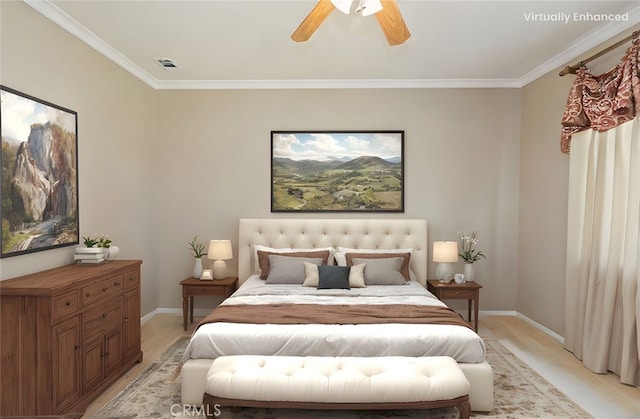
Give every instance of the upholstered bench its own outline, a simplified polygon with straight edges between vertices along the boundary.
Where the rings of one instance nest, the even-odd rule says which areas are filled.
[[[376,409],[426,409],[444,407],[456,407],[460,413],[460,418],[469,418],[470,408],[468,393],[470,385],[457,363],[451,357],[311,357],[289,356],[244,356],[225,356],[215,359],[208,372],[203,401],[207,411],[215,412],[230,406],[305,409],[336,409],[353,410]]]

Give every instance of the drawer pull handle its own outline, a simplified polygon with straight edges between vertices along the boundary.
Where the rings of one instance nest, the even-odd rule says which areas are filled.
[[[105,287],[101,289],[103,290],[101,291],[105,292],[109,289],[106,287]]]
[[[105,314],[104,312],[102,315],[103,318],[106,318],[107,316],[106,312]]]
[[[86,294],[87,299],[88,298],[92,295],[88,292]]]
[[[71,302],[70,301],[66,301],[65,304],[66,306],[70,306]]]
[[[114,284],[116,287],[120,285],[120,283],[119,282],[115,282]]]

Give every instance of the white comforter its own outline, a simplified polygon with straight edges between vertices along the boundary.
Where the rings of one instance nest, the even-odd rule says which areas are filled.
[[[370,324],[348,325],[300,324],[287,325],[265,324],[219,323],[204,324],[195,331],[183,355],[183,361],[200,358],[209,359],[227,355],[281,355],[314,356],[424,356],[447,355],[459,362],[472,363],[483,362],[485,355],[485,345],[481,338],[469,328],[460,326],[420,324]],[[400,304],[446,306],[414,280],[403,286],[372,286],[347,290],[320,290],[299,285],[283,285],[267,284],[256,276],[252,276],[229,298],[221,304],[247,304],[256,305],[256,315],[260,313],[259,304],[298,303],[329,304]]]

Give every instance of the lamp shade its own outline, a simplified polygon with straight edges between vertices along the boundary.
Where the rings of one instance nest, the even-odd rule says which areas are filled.
[[[210,240],[208,251],[208,258],[214,260],[225,260],[232,259],[233,257],[232,249],[230,240]]]
[[[433,262],[454,263],[458,261],[458,246],[457,242],[453,241],[438,241],[433,243]]]

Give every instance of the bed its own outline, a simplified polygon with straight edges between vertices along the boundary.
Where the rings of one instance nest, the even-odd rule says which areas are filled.
[[[457,361],[471,385],[469,394],[472,411],[491,411],[493,406],[493,372],[485,358],[485,345],[481,338],[466,324],[440,320],[450,309],[426,290],[428,248],[426,219],[240,219],[239,223],[238,266],[239,288],[201,323],[192,336],[183,356],[182,379],[182,404],[201,405],[208,368],[216,357],[230,355],[362,356],[407,356],[414,357],[448,355]],[[376,264],[402,266],[403,281],[396,286],[388,285],[385,279],[363,287],[316,289],[316,283],[281,283],[276,272],[292,260],[292,255],[278,252],[298,252],[308,263],[304,265],[307,269],[318,262],[319,253],[307,253],[307,249],[314,252],[330,252],[323,263],[344,265],[346,254],[351,265],[368,266],[371,280]],[[265,267],[265,260],[271,261],[271,275],[267,280],[259,278]],[[293,319],[274,321],[272,317],[284,311]],[[309,282],[311,271],[307,270],[302,273]],[[423,323],[425,317],[430,317],[434,323]]]

